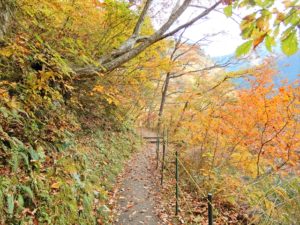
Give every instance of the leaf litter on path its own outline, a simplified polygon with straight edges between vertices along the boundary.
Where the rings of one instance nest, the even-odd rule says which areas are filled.
[[[140,224],[155,225],[169,224],[160,219],[157,204],[160,186],[158,181],[160,177],[158,170],[155,170],[155,155],[156,153],[155,144],[147,144],[128,162],[123,174],[120,175],[118,181],[119,187],[116,188],[116,192],[113,196],[117,199],[111,201],[116,203],[116,213],[118,216],[115,220],[115,225],[136,225]],[[144,136],[153,136],[153,133],[145,132]]]

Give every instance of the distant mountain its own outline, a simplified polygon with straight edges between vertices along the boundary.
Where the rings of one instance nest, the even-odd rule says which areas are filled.
[[[260,49],[260,50],[251,55],[247,60],[243,60],[237,61],[230,65],[225,69],[228,71],[234,71],[252,66],[258,65],[261,62],[266,58],[271,56],[275,59],[278,72],[278,75],[274,79],[275,84],[279,87],[282,80],[287,80],[291,82],[295,81],[296,79],[300,79],[300,50],[296,54],[289,57],[284,55],[281,53],[277,53],[271,54],[264,50],[265,49]],[[229,55],[225,56],[212,58],[217,63],[223,63],[234,57],[234,55]]]
[[[300,51],[294,55],[289,57],[285,56],[282,56],[277,60],[277,64],[279,72],[279,77],[286,78],[290,81],[293,81],[297,79],[300,79]]]

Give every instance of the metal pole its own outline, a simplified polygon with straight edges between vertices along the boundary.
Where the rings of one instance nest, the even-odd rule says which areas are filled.
[[[210,193],[208,193],[208,223],[209,225],[213,225],[213,215],[212,200],[212,194]]]
[[[159,144],[160,140],[159,137],[157,137],[156,142],[156,159],[157,157],[156,169],[158,169],[159,165]]]
[[[163,142],[163,153],[162,160],[161,175],[161,185],[163,185],[164,173],[164,165],[165,157],[166,143],[165,137],[164,135]]]
[[[176,166],[176,171],[175,175],[176,179],[176,209],[175,214],[178,215],[179,209],[179,185],[178,187],[179,179],[178,163],[178,151],[177,149],[175,154],[176,158],[175,160]]]

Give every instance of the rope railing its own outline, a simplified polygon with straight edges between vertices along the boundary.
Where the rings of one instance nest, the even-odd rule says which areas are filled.
[[[164,179],[164,172],[167,172],[169,177],[173,175],[175,170],[176,188],[175,186],[176,202],[175,215],[178,215],[179,211],[179,203],[184,205],[189,213],[193,214],[193,206],[191,202],[187,199],[184,193],[186,193],[185,187],[181,186],[183,185],[179,180],[179,173],[178,169],[180,168],[185,175],[185,180],[191,183],[196,189],[196,191],[200,198],[207,199],[208,207],[207,205],[208,213],[208,223],[209,225],[213,224],[213,211],[212,196],[211,194],[207,195],[204,188],[200,186],[193,174],[188,168],[192,166],[188,161],[181,160],[178,149],[175,152],[175,161],[173,157],[166,157],[167,152],[167,147],[170,143],[168,139],[165,138],[165,132],[161,139],[160,138],[152,137],[162,144],[162,154],[160,158],[157,154],[157,165],[160,164],[161,174],[161,185],[163,185]],[[264,197],[260,198],[255,204],[251,204],[251,208],[255,208],[259,206],[259,208],[264,207],[265,201],[266,200],[270,201],[268,196],[276,194],[276,189],[282,186],[278,184],[264,193]],[[257,185],[265,180],[262,178],[270,177],[270,174],[267,175],[243,186],[244,192],[249,187]],[[275,221],[272,217],[272,213],[276,213],[276,209],[269,213],[263,210],[260,212],[263,216],[262,220],[267,221]],[[297,199],[297,195],[296,197],[283,200],[281,200],[279,205],[275,205],[274,208],[282,207],[293,199]],[[238,197],[237,193],[226,194],[228,195],[221,194],[222,198]],[[158,153],[161,149],[160,145],[156,145]],[[171,164],[175,164],[175,168],[168,166]],[[248,220],[252,223],[254,221]],[[184,164],[188,164],[188,167]],[[170,152],[174,153],[174,151]],[[179,198],[181,199],[179,202]]]
[[[173,171],[170,170],[167,165],[170,163],[175,163],[175,173],[176,185],[175,192],[176,196],[175,215],[178,215],[179,211],[179,192],[184,193],[183,189],[179,183],[179,173],[178,168],[180,164],[180,166],[188,176],[190,182],[194,184],[197,190],[197,191],[201,198],[205,198],[206,195],[197,182],[193,176],[189,171],[184,164],[182,160],[179,159],[178,151],[175,152],[175,160],[166,160],[166,156],[167,148],[170,144],[168,135],[164,131],[162,136],[155,136],[143,137],[143,139],[153,144],[156,144],[156,169],[158,169],[161,163],[161,185],[163,185],[164,177],[164,170],[168,171],[171,175]],[[211,193],[208,197],[208,217],[209,225],[213,225],[212,218],[212,196]],[[182,193],[180,196],[184,203],[188,208],[189,213],[192,215],[193,213],[192,207],[190,203]],[[162,143],[163,153],[161,158],[159,154],[160,150],[160,143]]]
[[[180,159],[178,160],[180,164],[186,173],[190,178],[191,181],[193,182],[197,189],[202,195],[202,197],[206,197],[206,195],[202,190],[198,184],[195,180],[194,178],[187,169],[184,165],[182,161]]]

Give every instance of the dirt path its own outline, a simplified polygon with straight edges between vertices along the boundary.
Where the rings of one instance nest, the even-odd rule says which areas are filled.
[[[157,177],[158,176],[155,171],[155,144],[145,144],[142,150],[137,153],[130,161],[127,166],[119,181],[120,186],[117,192],[118,200],[117,199],[118,211],[118,217],[114,224],[119,225],[140,225],[144,224],[151,225],[155,225],[162,224],[155,212],[155,201],[154,199],[158,192]],[[143,131],[143,136],[154,136],[154,134],[147,131]]]

